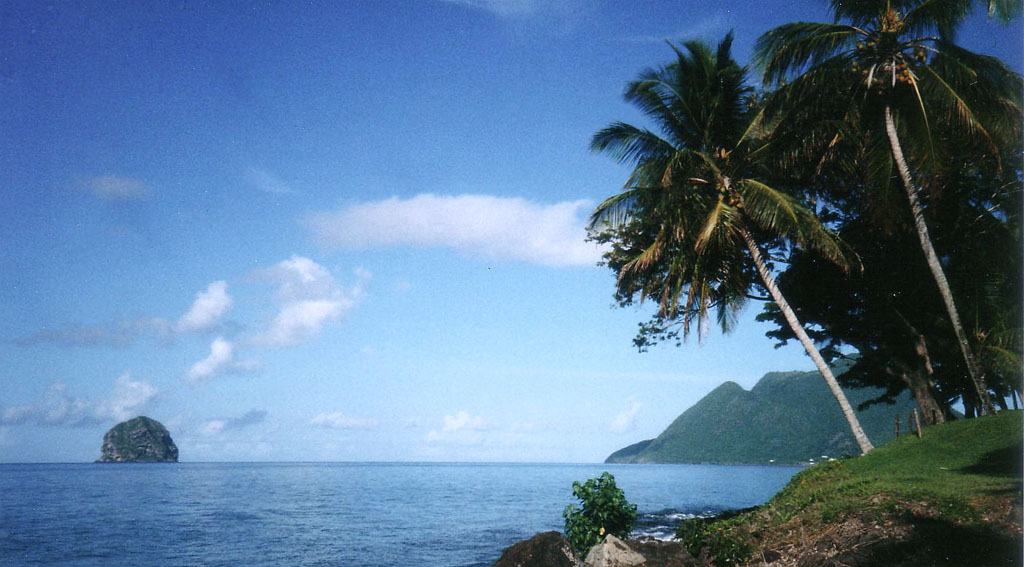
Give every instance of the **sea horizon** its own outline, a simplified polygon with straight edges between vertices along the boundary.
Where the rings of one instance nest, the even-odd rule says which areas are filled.
[[[734,467],[760,466],[771,467],[802,467],[802,464],[784,463],[666,463],[656,462],[634,463],[608,463],[596,461],[592,462],[552,461],[436,461],[423,460],[413,461],[392,460],[370,461],[348,460],[300,460],[292,461],[288,460],[200,461],[179,460],[171,462],[109,462],[87,461],[14,461],[0,462],[0,466],[5,465],[66,465],[89,464],[118,465],[163,465],[186,464],[342,464],[365,465],[524,465],[589,466],[593,465],[626,466],[667,466],[684,465]]]

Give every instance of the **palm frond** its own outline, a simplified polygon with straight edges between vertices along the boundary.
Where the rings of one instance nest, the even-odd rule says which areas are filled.
[[[720,197],[707,216],[703,227],[697,237],[694,247],[698,253],[703,252],[708,243],[720,229],[723,219],[727,213],[727,207],[722,198]]]
[[[925,100],[922,94],[918,79],[915,74],[909,74],[908,81],[912,88],[912,96],[913,102],[906,105],[907,109],[913,108],[914,112],[909,113],[919,126],[913,130],[919,133],[918,136],[924,140],[923,149],[918,156],[919,160],[925,162],[934,162],[937,160],[936,148]]]
[[[626,223],[636,204],[637,200],[646,189],[634,188],[613,195],[598,205],[590,215],[587,227],[588,232],[600,232],[609,228],[616,228]]]
[[[754,62],[763,74],[763,82],[767,85],[776,85],[792,79],[834,57],[838,54],[854,47],[855,38],[865,33],[854,26],[838,24],[797,22],[776,27],[761,35],[755,43]]]
[[[849,102],[862,97],[866,87],[862,82],[850,82],[850,69],[854,60],[851,52],[841,52],[811,68],[791,81],[779,87],[768,96],[765,102],[765,112],[770,117],[778,117],[785,113],[805,113],[822,107],[849,106]]]
[[[623,95],[624,99],[638,108],[646,116],[655,122],[661,131],[673,145],[680,145],[693,136],[692,111],[679,103],[676,95],[678,78],[673,68],[670,66],[646,71],[636,80],[629,83]]]
[[[1010,140],[1019,140],[1021,129],[1021,102],[1024,85],[1020,76],[995,57],[974,53],[948,42],[938,41],[936,45],[938,53],[933,56],[929,66],[935,74],[943,78],[943,88],[953,91],[972,108],[974,117],[985,126],[985,130],[994,138],[996,145],[1003,146]]]
[[[994,152],[998,153],[995,143],[983,125],[977,118],[967,101],[957,89],[934,69],[932,65],[922,65],[921,68],[930,79],[930,95],[936,98],[939,102],[939,108],[945,109],[946,117],[949,122],[957,126],[969,135],[982,137]]]
[[[956,27],[970,14],[974,4],[973,0],[918,0],[913,2],[909,2],[902,20],[903,32],[910,35],[920,35],[937,34],[946,38],[952,38]]]
[[[894,3],[892,0],[829,0],[829,5],[834,16],[837,22],[841,20],[849,20],[853,25],[864,26],[869,24]],[[901,0],[896,0],[897,4]]]
[[[717,47],[715,56],[716,66],[719,69],[723,69],[735,64],[731,54],[731,50],[734,39],[734,34],[731,29],[719,43]]]
[[[765,136],[767,130],[771,130],[771,125],[766,123],[764,107],[761,107],[749,122],[748,126],[743,132],[737,142],[735,147],[739,147],[740,145],[753,139]]]
[[[743,196],[744,211],[759,229],[792,241],[821,255],[845,271],[855,268],[859,269],[859,261],[849,248],[835,234],[824,227],[812,211],[791,196],[754,179],[744,179],[737,185]]]
[[[788,195],[754,179],[745,179],[736,184],[742,196],[745,214],[754,221],[758,228],[774,235],[792,238],[800,242],[803,238],[800,220],[799,203]]]
[[[1011,376],[1015,375],[1019,377],[1022,365],[1022,358],[1021,353],[1005,346],[996,344],[984,344],[981,349],[981,355],[985,364],[991,370]]]
[[[674,146],[670,143],[651,131],[620,122],[616,122],[594,134],[590,145],[591,151],[597,152],[608,153],[620,163],[626,162],[635,163],[643,159],[649,160],[660,157],[666,158],[676,151]]]
[[[637,271],[643,271],[649,269],[654,263],[658,262],[665,251],[666,239],[666,232],[663,226],[654,241],[639,255],[624,265],[620,272],[619,280],[627,273]]]

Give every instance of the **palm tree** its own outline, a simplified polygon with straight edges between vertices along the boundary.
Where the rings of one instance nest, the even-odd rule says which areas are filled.
[[[894,166],[903,186],[923,253],[940,293],[974,387],[986,414],[994,411],[983,372],[976,361],[926,221],[920,186],[913,180],[915,168],[919,174],[938,163],[933,131],[940,127],[948,128],[966,142],[979,143],[990,156],[998,156],[999,141],[1019,136],[1021,109],[1018,102],[1021,80],[997,59],[966,51],[946,39],[973,7],[970,0],[829,0],[837,23],[790,23],[766,32],[757,42],[755,57],[764,71],[764,84],[780,86],[773,97],[780,114],[792,109],[805,114],[809,108],[837,108],[845,114],[841,121],[856,128],[852,130],[836,129],[833,145],[843,137],[866,137],[876,150],[871,155],[884,156],[885,164],[877,169],[887,178]],[[1007,18],[1017,1],[995,1],[988,3],[994,14]],[[909,148],[913,166],[903,148]],[[887,145],[888,151],[877,151]]]
[[[798,200],[758,179],[758,140],[765,125],[751,106],[751,89],[746,83],[746,71],[731,58],[731,32],[714,50],[698,41],[684,43],[685,52],[673,46],[677,59],[663,68],[647,70],[627,86],[626,99],[646,114],[660,128],[660,134],[620,122],[603,129],[594,136],[591,147],[635,166],[622,192],[601,203],[591,215],[590,229],[596,240],[612,245],[605,261],[618,272],[617,297],[626,304],[635,296],[657,298],[660,307],[653,328],[662,329],[673,323],[681,325],[685,336],[693,320],[703,326],[712,308],[718,308],[718,319],[725,331],[758,279],[778,305],[835,397],[863,454],[873,448],[837,381],[775,283],[766,249],[782,251],[788,245],[811,248],[842,267],[858,264],[837,238]]]

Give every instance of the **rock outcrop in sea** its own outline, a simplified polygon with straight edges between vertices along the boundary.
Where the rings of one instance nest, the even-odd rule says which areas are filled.
[[[100,458],[96,462],[100,463],[121,462],[178,462],[178,449],[166,428],[160,422],[144,416],[140,416],[118,424],[104,435]]]

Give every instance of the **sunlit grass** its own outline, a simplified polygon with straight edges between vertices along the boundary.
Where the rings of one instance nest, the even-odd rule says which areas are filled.
[[[840,553],[859,537],[868,537],[876,546],[857,551],[868,565],[912,565],[938,557],[983,558],[982,564],[1003,564],[1019,555],[1020,509],[1022,478],[1022,414],[1015,410],[984,418],[959,421],[925,429],[923,437],[905,436],[863,456],[822,463],[796,474],[787,486],[764,506],[709,523],[702,537],[705,543],[724,542],[721,554],[734,549],[754,549],[747,561],[776,552],[795,556],[814,552],[824,542],[834,542],[831,553]]]

